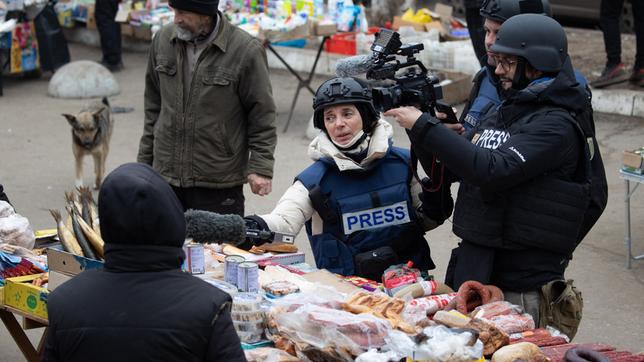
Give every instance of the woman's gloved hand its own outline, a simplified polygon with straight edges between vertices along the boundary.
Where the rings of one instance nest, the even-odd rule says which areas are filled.
[[[271,231],[265,221],[260,217],[256,215],[250,215],[243,218],[244,220],[246,232],[247,237],[244,242],[236,246],[245,250],[250,250],[254,245],[256,246],[261,245],[269,241]],[[254,237],[248,236],[248,230],[259,232],[258,236]]]

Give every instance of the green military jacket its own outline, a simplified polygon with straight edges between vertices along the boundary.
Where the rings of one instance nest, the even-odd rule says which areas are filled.
[[[195,187],[226,188],[243,184],[249,172],[272,178],[276,141],[275,120],[276,112],[268,70],[265,50],[259,41],[231,24],[220,14],[217,35],[198,58],[188,96],[184,105],[183,65],[186,50],[185,43],[177,38],[175,25],[171,24],[165,26],[155,35],[150,49],[146,77],[144,101],[145,114],[144,129],[140,142],[137,160],[150,165],[171,185],[179,187]]]

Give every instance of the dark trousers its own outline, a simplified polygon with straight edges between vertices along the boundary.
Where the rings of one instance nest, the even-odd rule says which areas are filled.
[[[621,62],[621,47],[620,24],[620,17],[623,10],[624,0],[602,0],[600,11],[600,23],[603,33],[605,46],[607,57],[607,66],[615,65]],[[644,67],[644,2],[640,0],[631,1],[634,19],[634,25],[636,37],[637,50],[634,68],[639,69]]]
[[[97,27],[99,32],[103,57],[102,61],[112,65],[116,65],[121,63],[121,33],[120,24],[114,21],[118,8],[119,0],[96,0],[95,7],[95,16]]]
[[[480,11],[479,7],[474,8],[467,8],[465,15],[469,33],[476,56],[480,63],[482,68],[488,63],[483,58],[486,53],[485,44],[484,46],[485,37],[485,33],[483,27],[484,18],[480,15]]]
[[[245,199],[243,193],[243,186],[239,185],[231,188],[218,189],[197,187],[187,188],[172,187],[183,206],[184,210],[193,209],[215,212],[221,214],[237,214],[244,217],[244,205]]]

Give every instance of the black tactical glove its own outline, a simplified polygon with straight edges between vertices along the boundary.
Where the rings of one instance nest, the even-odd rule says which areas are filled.
[[[246,240],[241,244],[237,246],[240,248],[246,250],[252,249],[252,246],[258,246],[270,241],[271,232],[268,226],[264,220],[260,217],[256,215],[252,215],[244,217],[244,221],[247,235]],[[254,232],[258,232],[256,236],[249,236],[249,231]]]
[[[450,217],[452,213],[454,205],[453,199],[451,193],[451,183],[443,181],[443,182],[439,189],[435,191],[427,191],[434,188],[429,179],[430,178],[424,178],[421,182],[423,186],[423,192],[419,195],[422,202],[422,211],[424,215],[440,224]]]

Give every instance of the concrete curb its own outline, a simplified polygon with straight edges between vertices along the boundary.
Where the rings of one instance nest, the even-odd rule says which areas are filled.
[[[593,107],[595,112],[614,114],[637,117],[644,117],[644,91],[639,91],[620,89],[608,89],[604,90],[598,89],[592,89],[593,97]]]

